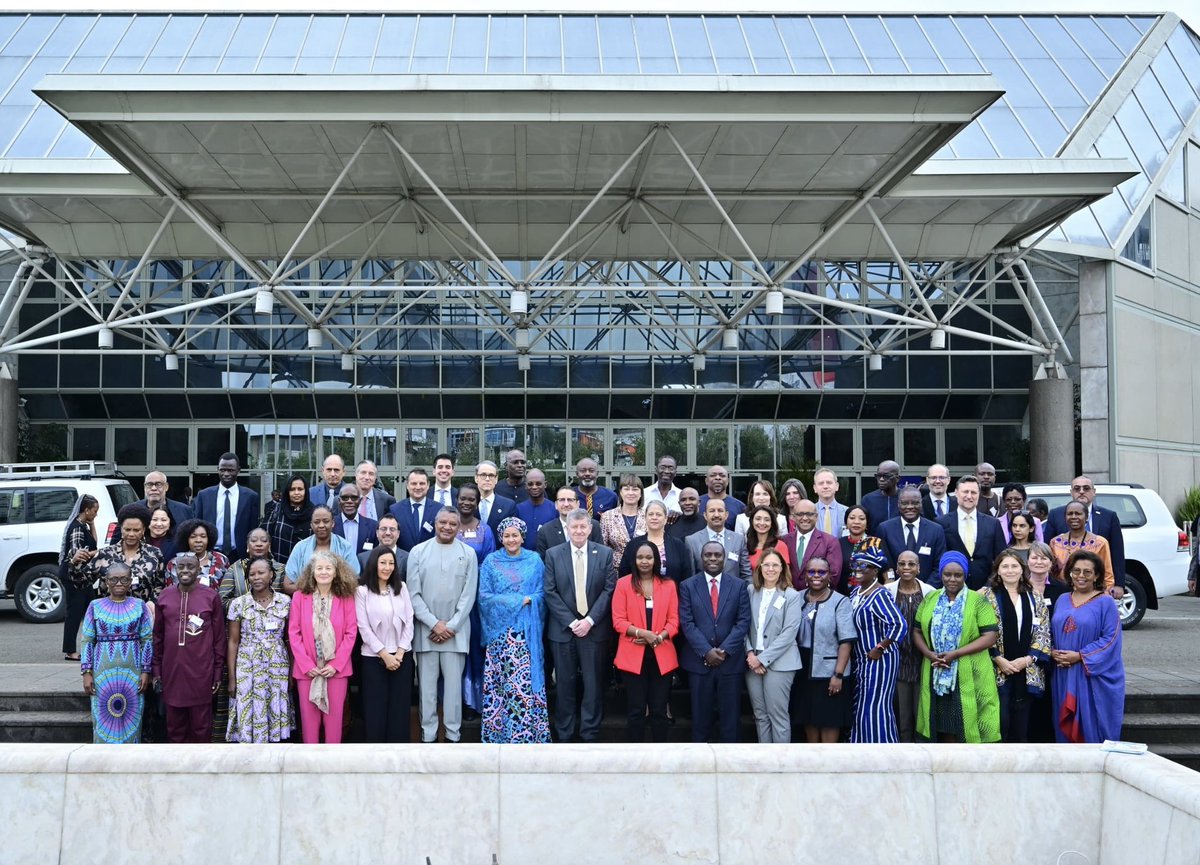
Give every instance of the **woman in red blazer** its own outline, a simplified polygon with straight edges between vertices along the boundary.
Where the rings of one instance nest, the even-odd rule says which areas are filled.
[[[628,739],[633,742],[643,742],[647,707],[649,711],[652,742],[667,742],[668,715],[667,709],[672,671],[678,667],[678,660],[672,639],[679,631],[678,595],[675,582],[662,576],[659,552],[654,544],[644,540],[634,551],[634,572],[618,580],[612,599],[612,621],[619,636],[615,665],[624,675],[628,701]]]
[[[357,581],[348,563],[333,553],[320,551],[314,553],[301,575],[291,602],[288,630],[293,659],[292,675],[297,681],[304,744],[317,744],[320,740],[320,730],[324,728],[326,743],[340,743],[348,683],[352,671],[351,656],[358,630],[354,598]]]

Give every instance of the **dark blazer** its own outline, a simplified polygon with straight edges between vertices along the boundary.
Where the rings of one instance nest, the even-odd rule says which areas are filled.
[[[424,504],[424,509],[421,527],[418,531],[413,525],[413,507],[410,499],[403,499],[392,505],[389,511],[398,521],[399,536],[397,546],[407,552],[418,544],[434,537],[434,521],[438,512],[443,508],[427,495]]]
[[[504,497],[498,494],[494,494],[492,505],[487,522],[487,524],[492,530],[495,535],[499,538],[499,532],[497,528],[500,521],[510,516],[516,516],[516,502],[512,499]]]
[[[450,507],[456,507],[458,498],[458,489],[452,485],[450,488]],[[430,499],[437,502],[437,493],[439,492],[436,485],[431,484],[427,494]]]
[[[1090,509],[1091,521],[1091,532],[1104,538],[1109,542],[1111,560],[1114,571],[1114,584],[1123,587],[1126,583],[1125,560],[1123,533],[1119,518],[1113,511],[1093,504]],[[1047,543],[1053,537],[1068,531],[1065,519],[1065,504],[1050,511],[1047,518],[1044,536]]]
[[[238,485],[238,501],[237,512],[234,518],[233,538],[234,546],[230,559],[231,563],[246,557],[246,541],[249,531],[258,526],[260,521],[260,506],[258,493],[245,486]],[[201,490],[195,500],[195,517],[217,525],[218,521],[218,491],[223,488],[218,485]]]
[[[408,553],[400,549],[393,550],[400,574],[401,580],[406,582],[407,576],[407,567]],[[359,553],[358,558],[360,566],[360,574],[364,573],[367,562],[374,549],[372,548]]]
[[[182,523],[194,517],[193,508],[181,502],[166,498],[165,505],[171,516],[176,528]],[[148,507],[147,501],[144,498],[135,503]]]
[[[934,582],[940,558],[946,550],[946,542],[944,528],[935,521],[920,519],[917,535],[917,552],[920,562],[919,580],[940,586],[940,581]],[[899,554],[907,549],[906,542],[907,531],[901,517],[895,517],[882,523],[873,534],[882,540],[890,562],[894,566]],[[920,552],[925,549],[929,549],[927,553]]]
[[[572,545],[564,544],[550,549],[547,554],[544,575],[545,600],[548,614],[545,634],[551,642],[568,643],[577,638],[569,629],[570,623],[581,617],[575,607],[575,589]],[[587,615],[594,623],[584,641],[606,643],[612,634],[611,613],[611,602],[616,582],[612,561],[612,550],[605,546],[589,541],[584,548],[587,561],[586,595],[588,603]]]
[[[973,590],[982,588],[989,578],[996,558],[1007,546],[998,520],[977,510],[976,515],[976,532],[975,555],[969,556],[970,570],[967,576],[967,587]],[[944,530],[947,549],[953,550],[968,556],[966,547],[959,533],[957,513],[950,513],[937,521]],[[941,586],[940,575],[934,574],[928,582],[937,587]]]
[[[842,568],[842,552],[839,539],[818,529],[814,529],[804,550],[803,561],[797,561],[796,551],[799,533],[793,532],[784,535],[781,539],[789,549],[789,565],[793,587],[799,590],[807,589],[806,567],[809,560],[814,557],[824,558],[828,561],[830,570],[830,583],[836,587],[839,581]]]
[[[364,517],[358,517],[359,529],[356,545],[353,552],[357,556],[365,550],[369,552],[377,541],[376,529],[378,525],[377,521]],[[335,516],[333,533],[344,538],[343,525],[343,515],[339,513]]]
[[[374,502],[376,521],[381,517],[389,513],[391,506],[395,504],[397,500],[385,491],[379,488],[375,488],[371,491],[370,495]]]
[[[724,676],[743,676],[746,670],[744,641],[749,631],[751,617],[749,595],[746,581],[726,573],[721,576],[719,591],[717,615],[713,615],[708,583],[708,575],[702,572],[685,579],[679,587],[680,630],[684,639],[677,643],[681,666],[690,673],[704,676],[714,673]],[[722,648],[727,654],[727,660],[716,668],[706,667],[704,657],[711,648]]]
[[[564,531],[560,520],[556,517],[555,519],[543,524],[537,531],[536,552],[544,562],[546,558],[546,554],[549,549],[569,541]],[[589,539],[592,543],[603,544],[601,527],[598,521],[593,519],[592,528]]]
[[[666,550],[666,576],[678,584],[695,573],[699,565],[693,561],[691,553],[684,541],[664,533],[664,546]],[[639,535],[630,540],[626,547],[618,568],[619,576],[630,575],[634,569],[634,549],[647,539],[647,535]]]
[[[939,518],[935,511],[933,502],[931,496],[926,492],[922,497],[922,515],[923,519],[936,520]],[[945,515],[954,512],[957,508],[957,502],[956,497],[948,492],[947,497],[948,508]]]
[[[899,517],[898,500],[898,493],[887,497],[879,490],[875,490],[864,495],[860,503],[868,515],[868,532],[880,537],[879,527],[887,520]]]
[[[727,528],[723,530],[724,546],[726,550],[724,573],[748,581],[751,574],[751,570],[744,535],[738,534]],[[703,529],[688,536],[685,541],[694,562],[702,567],[702,553],[704,545],[709,542],[709,531],[707,524]]]
[[[314,506],[327,506],[329,490],[323,479],[309,488],[309,497]],[[337,506],[336,499],[341,487],[347,483],[353,484],[352,476],[349,481],[344,480],[340,482],[334,492],[335,503],[333,507],[334,512],[337,513]]]

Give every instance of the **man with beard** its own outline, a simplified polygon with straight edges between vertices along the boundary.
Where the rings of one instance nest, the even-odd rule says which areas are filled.
[[[900,476],[900,465],[893,460],[885,460],[879,464],[875,477],[878,489],[863,496],[861,505],[867,514],[869,522],[869,532],[878,535],[878,529],[882,523],[899,515],[897,492]]]
[[[528,500],[530,495],[527,489],[527,461],[525,453],[515,448],[507,453],[505,463],[506,478],[497,483],[495,489],[496,495],[513,500],[518,503]]]
[[[546,477],[540,469],[530,469],[525,476],[525,486],[528,493],[527,500],[518,502],[516,511],[518,517],[524,521],[527,527],[523,547],[532,551],[536,551],[538,531],[543,524],[558,519],[558,514],[555,503],[546,499]]]
[[[666,533],[677,538],[684,539],[706,527],[706,522],[700,508],[700,497],[698,492],[695,488],[690,487],[681,489],[678,498],[681,513],[678,518],[667,526]]]

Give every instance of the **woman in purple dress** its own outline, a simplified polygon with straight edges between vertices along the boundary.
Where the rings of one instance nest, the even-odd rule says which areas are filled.
[[[1104,590],[1106,575],[1102,558],[1094,552],[1080,549],[1070,556],[1065,570],[1072,590],[1054,602],[1052,621],[1052,659],[1056,666],[1052,682],[1056,741],[1072,743],[1098,743],[1108,739],[1119,739],[1122,727],[1125,692],[1120,616],[1116,603]]]

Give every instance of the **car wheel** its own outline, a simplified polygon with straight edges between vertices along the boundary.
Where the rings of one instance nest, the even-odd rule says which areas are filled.
[[[41,564],[28,569],[18,580],[15,587],[14,598],[19,614],[28,621],[38,623],[49,623],[63,621],[66,613],[66,595],[65,588],[60,581],[57,565]]]
[[[1146,593],[1139,581],[1135,578],[1127,576],[1124,596],[1118,603],[1122,627],[1125,631],[1131,629],[1141,622],[1147,607]]]

